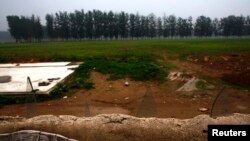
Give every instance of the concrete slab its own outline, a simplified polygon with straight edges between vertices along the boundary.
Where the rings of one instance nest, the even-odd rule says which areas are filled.
[[[18,64],[20,63],[5,64],[0,64],[0,68],[5,68],[16,67],[14,68],[19,67],[51,67],[55,66],[53,67],[65,66],[71,63],[72,62],[44,62],[42,63],[24,63]]]
[[[61,62],[59,63],[44,63],[24,64],[20,64],[19,66],[7,68],[0,68],[0,76],[5,76],[7,75],[12,77],[11,81],[7,83],[0,83],[0,95],[9,94],[23,94],[27,93],[26,88],[27,90],[27,77],[30,77],[32,84],[34,89],[40,90],[36,93],[41,94],[48,94],[53,87],[58,83],[62,81],[68,76],[74,72],[74,70],[68,68],[77,68],[78,66],[79,65],[66,66],[71,62]],[[49,78],[61,78],[57,80],[53,80],[48,86],[38,86],[38,82],[48,81]],[[21,66],[26,66],[24,67],[19,67]]]

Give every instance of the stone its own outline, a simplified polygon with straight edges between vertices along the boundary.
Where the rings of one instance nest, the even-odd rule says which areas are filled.
[[[205,56],[204,59],[205,62],[207,62],[211,59],[210,58],[209,56]]]
[[[183,91],[188,92],[198,90],[196,87],[196,82],[197,82],[200,80],[194,77],[193,78],[186,82],[183,86],[176,90],[179,91]]]
[[[229,58],[225,56],[221,56],[221,57],[224,61],[228,61],[229,59]]]
[[[208,108],[201,107],[203,108],[199,108],[199,111],[204,112],[208,111]]]
[[[67,99],[69,97],[65,96],[64,95],[63,99]]]
[[[126,85],[124,86],[129,86],[129,82],[126,81],[124,84]]]

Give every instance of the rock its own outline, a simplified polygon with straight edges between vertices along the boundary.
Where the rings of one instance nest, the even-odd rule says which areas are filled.
[[[200,60],[198,59],[193,60],[196,62],[197,62]]]
[[[238,109],[241,110],[245,110],[249,109],[245,106],[239,105],[235,107]]]
[[[65,96],[64,95],[63,99],[67,99],[69,97]]]
[[[180,72],[170,72],[168,76],[168,79],[172,81],[179,79],[181,78],[179,77],[183,74]]]
[[[112,85],[109,85],[109,88],[112,88]]]
[[[211,59],[210,58],[209,56],[205,56],[204,59],[205,62],[207,62]]]
[[[130,97],[126,97],[125,100],[128,100],[129,98]]]
[[[208,111],[208,108],[201,107],[203,108],[199,108],[199,111],[204,112]]]
[[[129,82],[126,81],[124,84],[126,85],[124,86],[129,86]]]
[[[50,85],[50,82],[44,81],[40,82],[39,81],[38,86],[46,86]]]
[[[176,90],[179,91],[183,91],[188,92],[198,90],[196,87],[196,82],[197,82],[200,80],[194,77],[193,78],[186,82],[183,86]]]
[[[221,56],[221,57],[224,61],[228,61],[229,59],[229,58],[225,56]]]

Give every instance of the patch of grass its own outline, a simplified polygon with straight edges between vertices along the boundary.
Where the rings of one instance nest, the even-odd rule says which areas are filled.
[[[83,84],[83,88],[87,90],[89,90],[93,88],[94,88],[94,83],[92,81],[88,80],[84,82],[86,83]]]
[[[55,87],[50,93],[48,97],[49,99],[53,99],[57,98],[62,97],[64,93],[68,91],[68,86],[67,85],[63,83],[60,83],[55,86]]]
[[[197,81],[195,85],[197,87],[195,88],[202,89],[207,89],[207,85],[205,81],[201,80]]]
[[[94,70],[105,74],[110,74],[110,78],[109,79],[113,80],[122,78],[126,77],[130,77],[134,80],[164,80],[166,76],[165,72],[158,65],[153,62],[148,60],[135,58],[131,59],[132,58],[122,59],[117,58],[115,59],[93,59],[85,61],[85,63],[80,66],[76,71],[76,73],[83,72],[85,72],[87,68],[89,71],[94,68],[96,69]]]
[[[0,107],[1,109],[4,105],[11,104],[15,104],[15,102],[16,104],[15,99],[9,97],[1,96],[0,97]]]

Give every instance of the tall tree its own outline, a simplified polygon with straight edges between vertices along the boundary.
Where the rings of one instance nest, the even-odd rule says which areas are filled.
[[[212,31],[214,36],[217,36],[221,34],[220,26],[220,22],[216,17],[212,22]]]
[[[138,40],[139,36],[140,38],[142,33],[141,32],[141,28],[140,30],[141,26],[141,22],[140,15],[137,13],[135,17],[135,36]]]
[[[130,14],[129,19],[129,33],[130,37],[133,37],[131,38],[135,37],[135,15],[134,14]]]
[[[179,17],[177,21],[177,33],[180,37],[184,37],[191,36],[192,32],[192,18],[190,17],[187,19],[183,19]]]
[[[124,13],[126,12],[121,12],[119,15],[119,32],[121,37],[124,38],[128,37],[128,21],[129,17],[128,14]]]
[[[203,16],[199,16],[196,21],[195,26],[195,30],[194,28],[195,32],[194,30],[196,36],[201,36],[199,37],[206,36],[211,36],[212,34],[212,22],[210,18],[208,17]]]
[[[70,13],[69,16],[69,21],[70,35],[72,37],[75,39],[78,38],[78,28],[76,14],[74,13]]]
[[[94,38],[93,37],[93,16],[91,11],[88,11],[88,14],[87,12],[85,16],[86,22],[86,37],[90,39]]]
[[[48,36],[52,39],[55,38],[54,24],[55,20],[54,22],[54,18],[53,14],[47,14],[45,20],[46,18],[46,27]]]
[[[33,14],[31,17],[27,17],[21,16],[22,17],[14,16],[7,16],[8,26],[9,24],[9,30],[11,34],[16,40],[16,42],[17,42],[22,39],[27,41],[31,41],[35,39],[40,40],[43,36],[43,32],[39,17],[35,17]]]
[[[81,38],[85,38],[86,33],[85,35],[86,28],[85,25],[86,27],[85,23],[86,25],[85,21],[85,17],[84,10],[80,10],[82,11],[75,11],[76,23],[77,28],[77,32],[78,38],[83,39]]]
[[[244,29],[244,34],[248,36],[250,35],[250,16],[248,16],[245,18]]]
[[[169,29],[171,38],[172,37],[176,35],[176,21],[177,23],[176,18],[174,15],[170,15],[167,19],[168,19]]]
[[[107,18],[108,25],[107,29],[108,27],[108,34],[109,38],[111,38],[112,39],[115,35],[117,33],[114,33],[119,31],[116,31],[116,28],[117,24],[116,26],[116,21],[114,13],[111,11],[109,11]]]
[[[158,17],[157,22],[157,33],[158,37],[162,37],[163,36],[163,32],[162,21],[161,17]]]
[[[239,36],[243,35],[244,25],[244,18],[241,16],[236,16],[232,15],[225,18],[222,18],[221,21],[221,25],[222,31],[224,36]]]
[[[156,37],[156,18],[154,14],[152,13],[148,16],[149,22],[149,35],[151,38]]]
[[[18,42],[21,38],[21,26],[19,22],[20,20],[18,16],[7,16],[7,20],[9,28],[9,31],[11,35],[15,38],[16,42]]]
[[[168,37],[170,34],[170,28],[169,24],[168,19],[165,14],[163,17],[163,35],[164,37]]]
[[[35,39],[37,39],[39,41],[43,38],[44,34],[43,29],[41,24],[40,19],[38,16],[34,21],[33,26],[34,24],[34,35]]]
[[[102,33],[103,33],[103,29],[102,25],[103,27],[102,19],[103,13],[101,11],[97,10],[93,10],[93,34],[95,38],[100,38]]]

